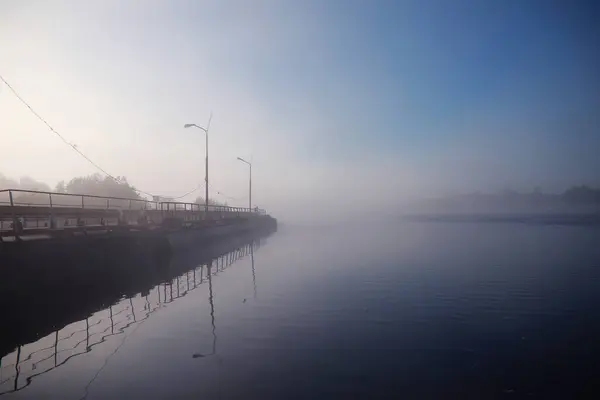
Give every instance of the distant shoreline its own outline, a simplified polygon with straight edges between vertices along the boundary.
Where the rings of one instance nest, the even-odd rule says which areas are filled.
[[[519,223],[528,224],[551,225],[590,226],[600,226],[600,213],[500,213],[495,213],[491,212],[483,213],[456,213],[418,213],[401,215],[400,218],[404,220],[424,222],[445,222],[468,223]]]

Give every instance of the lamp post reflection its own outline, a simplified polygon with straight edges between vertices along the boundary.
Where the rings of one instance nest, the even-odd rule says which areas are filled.
[[[214,299],[212,283],[212,273],[211,269],[212,265],[212,260],[207,265],[207,274],[209,293],[209,300],[211,320],[213,341],[212,346],[212,351],[209,353],[194,353],[192,357],[195,358],[201,358],[217,354],[216,353],[216,346],[217,340],[215,318],[215,314]],[[218,270],[218,263],[217,268]]]
[[[254,242],[250,244],[251,265],[253,282],[254,298],[255,300],[257,296],[256,274],[255,271],[254,250]]]

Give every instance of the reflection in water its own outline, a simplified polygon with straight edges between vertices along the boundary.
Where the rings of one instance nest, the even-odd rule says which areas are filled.
[[[212,262],[209,262],[207,266],[207,276],[209,292],[209,300],[211,321],[213,341],[212,344],[212,351],[206,354],[198,353],[193,354],[193,358],[197,358],[204,357],[216,354],[216,346],[217,340],[215,318],[214,296],[213,292],[212,281],[212,276],[217,274],[219,271],[218,259],[216,265],[216,271],[212,273]],[[228,258],[227,261],[227,266],[229,266],[231,262],[235,262]],[[223,265],[224,259],[221,259],[221,272],[224,268]],[[253,247],[249,246],[251,248]]]
[[[154,286],[149,290],[143,291],[138,295],[130,296],[102,310],[94,312],[86,318],[71,323],[32,343],[18,345],[15,350],[0,358],[0,396],[21,390],[31,385],[34,379],[65,364],[75,357],[91,352],[94,348],[112,337],[122,336],[123,339],[114,351],[106,359],[104,365],[87,385],[88,387],[98,375],[110,356],[115,353],[129,335],[158,309],[163,307],[194,290],[208,280],[210,310],[213,340],[211,353],[193,355],[196,357],[203,357],[215,354],[217,341],[212,278],[240,259],[250,255],[252,260],[252,270],[255,288],[254,250],[260,248],[261,240],[256,239],[250,243],[245,244],[233,251],[217,257],[175,277]]]
[[[257,295],[256,276],[255,268],[254,255],[254,251],[252,245],[250,249],[251,261],[251,266],[253,282],[253,289],[254,297],[256,300]]]
[[[18,347],[14,364],[4,364],[12,358],[11,353],[2,358],[2,369],[0,375],[0,396],[15,391],[21,390],[30,385],[35,377],[48,372],[66,363],[71,359],[76,356],[90,352],[94,346],[105,342],[108,337],[123,333],[133,322],[130,322],[130,315],[125,315],[125,320],[115,322],[114,318],[124,314],[129,308],[123,309],[113,314],[111,305],[108,310],[109,318],[98,316],[106,313],[107,309],[94,314],[93,317],[100,317],[93,324],[89,325],[89,319],[85,320],[86,329],[77,329],[84,321],[75,322],[60,330],[33,343]],[[54,337],[53,346],[43,347],[50,335]],[[15,372],[14,376],[4,373],[10,366],[14,366]],[[13,379],[12,389],[6,391],[5,387]],[[27,357],[21,361],[23,349],[28,353]],[[76,340],[82,335],[78,335],[85,331],[84,339]],[[145,319],[150,315],[149,311],[144,318]],[[80,345],[86,344],[85,349]],[[48,363],[49,359],[54,362]],[[115,334],[115,327],[118,332]],[[59,342],[61,345],[59,350]]]

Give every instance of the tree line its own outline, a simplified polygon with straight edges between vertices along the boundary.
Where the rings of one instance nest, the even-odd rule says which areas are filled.
[[[123,176],[119,176],[115,179],[97,173],[85,176],[75,177],[68,181],[61,180],[53,189],[47,184],[28,177],[23,177],[18,180],[10,179],[0,173],[0,189],[16,189],[49,192],[64,194],[81,194],[106,197],[115,197],[136,200],[155,200],[144,196]],[[32,193],[20,193],[16,192],[12,201],[18,204],[45,204],[49,202],[48,195]],[[68,196],[56,196],[61,203],[56,205],[70,205],[70,203],[80,202],[79,198],[72,198]],[[101,200],[86,199],[90,206],[98,204],[98,206],[106,204]],[[7,203],[9,198],[7,193],[0,193],[0,202]],[[176,201],[173,197],[158,196],[157,201]],[[228,204],[209,199],[209,205],[226,205]],[[197,197],[194,202],[198,204],[204,205],[204,197]]]
[[[509,189],[499,193],[472,193],[426,200],[421,202],[418,206],[427,210],[440,211],[483,212],[500,211],[515,212],[554,211],[558,212],[572,210],[600,210],[600,189],[585,185],[578,185],[569,188],[560,193],[544,193],[538,188],[528,192],[520,192]]]

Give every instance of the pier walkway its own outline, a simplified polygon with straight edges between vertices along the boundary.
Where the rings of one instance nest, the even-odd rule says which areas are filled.
[[[205,205],[194,203],[125,198],[79,194],[72,194],[14,189],[0,190],[0,241],[28,240],[60,236],[98,234],[109,233],[115,231],[134,231],[158,229],[178,229],[228,224],[237,220],[266,215],[265,210],[215,205]]]

